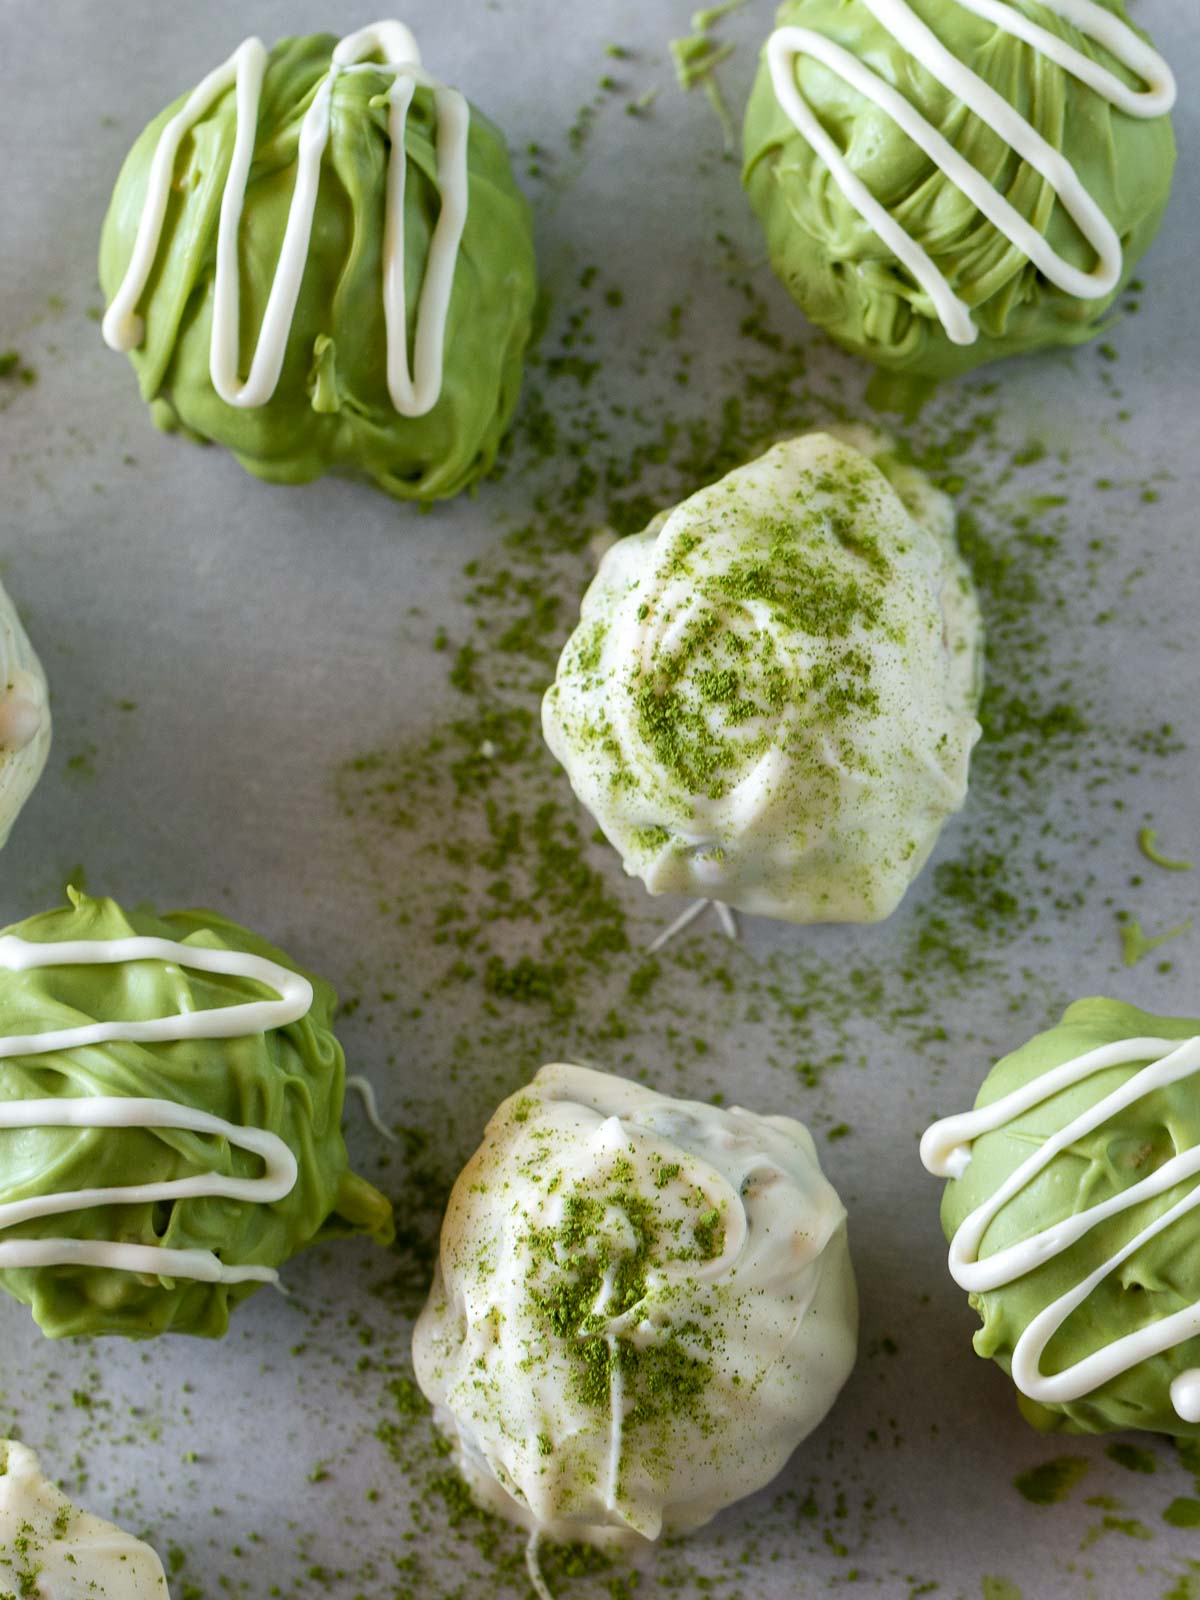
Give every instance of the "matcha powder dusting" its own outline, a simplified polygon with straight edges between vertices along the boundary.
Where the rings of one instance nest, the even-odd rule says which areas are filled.
[[[547,1066],[521,1094],[502,1103],[450,1196],[436,1281],[413,1338],[416,1373],[477,1500],[540,1532],[608,1544],[694,1528],[768,1479],[825,1413],[853,1364],[858,1316],[841,1203],[819,1171],[810,1135],[797,1123],[672,1099],[619,1078],[576,1066]]]
[[[976,738],[981,636],[975,596],[953,544],[953,511],[918,473],[895,460],[884,437],[854,429],[787,440],[611,548],[584,600],[579,630],[565,648],[542,710],[547,742],[601,828],[652,893],[687,893],[798,922],[879,920],[891,913],[933,847],[941,823],[965,798],[968,757]]]

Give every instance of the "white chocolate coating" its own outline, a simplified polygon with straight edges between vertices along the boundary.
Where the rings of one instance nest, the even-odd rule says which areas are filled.
[[[963,1221],[950,1244],[949,1264],[953,1279],[970,1292],[980,1293],[1010,1284],[1063,1252],[1103,1220],[1122,1214],[1186,1181],[1193,1183],[1189,1191],[1074,1287],[1046,1307],[1024,1330],[1014,1349],[1011,1370],[1017,1389],[1036,1402],[1061,1405],[1080,1399],[1140,1363],[1200,1334],[1200,1302],[1130,1332],[1051,1376],[1041,1373],[1042,1356],[1057,1332],[1100,1283],[1153,1238],[1200,1206],[1200,1146],[1184,1149],[1128,1188],[980,1260],[979,1251],[989,1225],[1007,1204],[1075,1142],[1148,1093],[1200,1073],[1200,1037],[1182,1041],[1147,1037],[1116,1041],[1073,1058],[1000,1099],[977,1110],[937,1121],[921,1140],[921,1159],[931,1174],[960,1178],[971,1160],[971,1144],[986,1132],[994,1131],[1066,1089],[1108,1069],[1144,1060],[1148,1064],[1038,1145],[995,1192]],[[1188,1370],[1176,1377],[1169,1393],[1179,1416],[1190,1422],[1200,1421],[1200,1371]]]
[[[414,1335],[415,1370],[477,1499],[540,1535],[624,1544],[694,1528],[770,1480],[827,1412],[855,1363],[857,1303],[842,1204],[820,1170],[810,1134],[794,1120],[673,1099],[617,1077],[573,1065],[551,1065],[499,1108],[450,1197],[435,1283]],[[555,1310],[569,1304],[581,1261],[599,1285],[577,1331],[554,1323]],[[603,1383],[585,1392],[588,1343],[607,1346]],[[571,1217],[589,1220],[570,1246]],[[630,1292],[624,1272],[641,1274]]]
[[[336,80],[343,74],[366,71],[391,75],[382,294],[387,335],[388,388],[394,408],[412,418],[431,411],[441,392],[444,342],[455,269],[468,206],[467,143],[470,108],[461,93],[436,83],[423,71],[417,44],[406,26],[393,20],[369,25],[339,41],[328,72],[316,90],[300,129],[296,181],[284,236],[249,375],[239,379],[239,230],[255,147],[262,84],[269,57],[261,39],[250,37],[221,65],[207,75],[163,130],[156,148],[130,264],[101,324],[105,340],[114,350],[127,351],[141,343],[145,327],[136,309],[158,255],[178,151],[184,138],[231,86],[235,88],[237,115],[235,142],[221,203],[217,241],[209,372],[216,392],[232,407],[263,407],[275,392],[283,364],[309,250]],[[432,87],[438,119],[437,173],[441,202],[417,309],[413,369],[409,370],[405,267],[404,203],[407,165],[404,128],[416,85]]]
[[[1096,255],[1095,265],[1085,273],[1055,252],[1044,238],[903,95],[842,46],[811,29],[791,25],[777,29],[767,42],[766,57],[776,98],[799,133],[826,164],[840,191],[925,291],[951,342],[961,345],[974,344],[978,333],[970,311],[924,248],[873,197],[800,94],[794,70],[797,57],[812,56],[889,115],[984,216],[1058,288],[1082,300],[1102,298],[1117,288],[1123,268],[1120,239],[1069,163],[1015,107],[949,51],[904,0],[863,0],[878,21],[932,76],[985,123],[1046,180]],[[947,0],[991,22],[999,30],[1020,38],[1130,117],[1152,118],[1168,113],[1175,101],[1175,81],[1167,63],[1114,14],[1091,0],[1041,0],[1042,4],[1100,45],[1146,84],[1145,90],[1132,91],[1113,73],[1000,0]]]
[[[280,997],[138,1021],[99,1022],[29,1035],[0,1036],[0,1060],[49,1054],[110,1042],[145,1043],[234,1038],[281,1027],[306,1015],[314,999],[309,979],[274,962],[246,952],[210,949],[152,937],[36,943],[8,934],[0,938],[0,972],[73,965],[112,965],[153,959],[195,970],[254,980],[276,990]],[[267,1204],[287,1197],[298,1179],[296,1158],[285,1142],[270,1131],[238,1127],[217,1116],[166,1100],[126,1097],[88,1096],[76,1098],[0,1100],[0,1129],[39,1127],[175,1128],[208,1135],[260,1157],[265,1171],[255,1178],[237,1178],[210,1172],[166,1182],[45,1194],[0,1205],[0,1231],[33,1220],[97,1206],[152,1203],[211,1197]],[[210,1251],[69,1238],[0,1239],[0,1269],[79,1264],[156,1276],[233,1284],[251,1281],[276,1284],[278,1272],[266,1266],[227,1264]]]
[[[564,650],[543,707],[543,733],[581,800],[649,892],[685,894],[796,922],[877,920],[890,914],[926,860],[943,822],[965,799],[969,753],[981,730],[974,713],[981,670],[981,628],[975,596],[954,545],[952,504],[915,469],[889,465],[898,490],[871,461],[887,443],[864,429],[787,440],[609,548],[583,601],[580,623]],[[678,732],[655,728],[664,707]]]
[[[167,1583],[160,1560],[150,1547],[98,1517],[76,1508],[42,1473],[36,1454],[22,1443],[0,1440],[0,1593],[28,1595],[34,1600],[169,1600]]]
[[[0,848],[4,845],[18,814],[37,783],[47,760],[51,741],[51,720],[45,675],[9,596],[0,584]]]

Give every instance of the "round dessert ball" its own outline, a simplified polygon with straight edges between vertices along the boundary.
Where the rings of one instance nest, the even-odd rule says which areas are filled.
[[[401,24],[388,21],[339,39],[327,33],[283,40],[269,51],[254,37],[149,124],[130,151],[117,181],[101,239],[100,278],[109,305],[102,328],[108,345],[128,352],[157,425],[229,447],[248,471],[275,483],[304,483],[332,471],[363,475],[397,498],[427,501],[454,495],[488,471],[515,407],[537,290],[530,209],[516,186],[502,136],[485,116],[423,70],[414,37]]]
[[[1137,1428],[1177,1435],[1200,1435],[1200,1021],[1155,1016],[1118,1001],[1090,998],[1069,1006],[1060,1023],[996,1063],[981,1088],[974,1111],[937,1122],[923,1136],[921,1156],[930,1171],[951,1179],[943,1195],[942,1222],[951,1244],[950,1270],[983,1320],[973,1342],[979,1354],[992,1358],[1013,1378],[1022,1412],[1039,1428],[1088,1433]]]
[[[23,1443],[0,1439],[0,1581],[5,1595],[34,1597],[38,1600],[70,1600],[86,1596],[101,1600],[169,1600],[166,1578],[159,1558],[149,1546],[97,1516],[76,1507],[42,1471],[37,1455]]]
[[[843,1206],[821,1172],[808,1130],[792,1119],[674,1099],[614,1076],[573,1065],[550,1065],[499,1107],[450,1196],[433,1288],[414,1335],[415,1371],[477,1500],[540,1535],[606,1544],[633,1543],[695,1528],[771,1479],[828,1411],[855,1363],[857,1302]]]
[[[969,0],[785,0],[764,53],[745,117],[743,182],[766,236],[772,266],[805,314],[844,347],[885,367],[923,378],[944,378],[1004,355],[1087,341],[1105,327],[1116,298],[1154,237],[1168,201],[1175,149],[1168,113],[1176,95],[1171,70],[1127,19],[1122,0],[1101,0],[1088,16],[1061,0],[1017,0],[1001,6]]]
[[[609,548],[583,601],[580,623],[565,647],[542,708],[545,737],[583,803],[649,892],[698,895],[751,912],[798,922],[881,920],[892,912],[931,851],[943,821],[965,800],[969,753],[977,737],[981,631],[975,595],[954,544],[952,504],[917,471],[898,462],[882,437],[853,428],[840,437],[820,432],[783,442]]]
[[[32,792],[44,768],[51,744],[51,719],[45,675],[9,595],[0,584],[0,848],[4,845],[21,809]]]
[[[140,1339],[171,1331],[218,1337],[226,1331],[231,1307],[267,1282],[293,1254],[317,1240],[364,1231],[386,1244],[393,1234],[390,1203],[350,1169],[340,1124],[345,1081],[343,1051],[331,1031],[334,992],[255,935],[212,912],[177,912],[160,917],[71,891],[70,906],[31,918],[0,933],[0,1287],[30,1307],[47,1337],[117,1333]]]

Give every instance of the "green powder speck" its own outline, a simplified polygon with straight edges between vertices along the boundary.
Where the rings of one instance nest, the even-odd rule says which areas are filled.
[[[1105,1453],[1109,1459],[1126,1470],[1146,1475],[1154,1473],[1157,1468],[1157,1459],[1153,1452],[1124,1441],[1117,1441],[1107,1447]]]
[[[1084,1457],[1066,1456],[1050,1460],[1017,1476],[1013,1481],[1018,1493],[1031,1504],[1042,1505],[1058,1504],[1068,1498],[1072,1490],[1088,1472],[1090,1462]]]
[[[1150,936],[1145,933],[1137,920],[1130,919],[1123,922],[1121,930],[1123,963],[1128,967],[1134,966],[1154,951],[1169,942],[1189,932],[1193,926],[1193,919],[1189,918],[1182,923],[1158,935]]]
[[[1023,1600],[1022,1590],[1017,1584],[1004,1577],[984,1576],[981,1580],[981,1600]]]
[[[1176,1497],[1162,1513],[1163,1521],[1171,1526],[1181,1528],[1193,1528],[1200,1527],[1200,1499],[1189,1497]]]

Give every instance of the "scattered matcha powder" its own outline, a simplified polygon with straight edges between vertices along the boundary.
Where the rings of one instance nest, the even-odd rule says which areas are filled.
[[[1041,1505],[1057,1504],[1067,1499],[1074,1488],[1088,1472],[1090,1462],[1084,1456],[1064,1456],[1047,1461],[1018,1475],[1013,1484],[1020,1495],[1032,1504]]]
[[[595,834],[540,744],[537,708],[589,572],[588,542],[599,525],[624,534],[785,435],[860,413],[863,373],[772,312],[727,236],[713,242],[742,345],[733,361],[709,370],[707,329],[682,297],[654,335],[630,327],[623,287],[593,268],[565,290],[531,370],[516,431],[486,502],[512,507],[510,523],[458,585],[471,616],[431,632],[430,649],[455,670],[423,733],[364,752],[338,771],[349,879],[357,868],[378,949],[400,952],[357,973],[352,1034],[423,1068],[404,1104],[403,1150],[387,1174],[403,1220],[396,1253],[364,1310],[318,1292],[303,1310],[310,1361],[294,1363],[297,1404],[309,1404],[320,1366],[331,1393],[379,1416],[362,1525],[402,1492],[409,1525],[384,1568],[351,1550],[337,1574],[317,1564],[312,1531],[327,1483],[301,1484],[295,1524],[276,1537],[280,1594],[360,1593],[386,1600],[449,1596],[443,1572],[456,1571],[457,1592],[527,1596],[521,1536],[473,1506],[403,1359],[409,1320],[427,1290],[447,1188],[497,1101],[548,1058],[582,1055],[637,1076],[648,1047],[689,1092],[726,1089],[742,1058],[772,1065],[784,1104],[837,1140],[839,1080],[880,1064],[873,1052],[880,1031],[897,1059],[918,1055],[930,1079],[973,1042],[940,1027],[943,1008],[995,983],[1005,954],[1013,1015],[1048,1019],[1066,998],[1043,981],[1039,952],[1096,906],[1088,851],[1128,775],[1161,775],[1182,745],[1171,726],[1112,726],[1070,629],[1082,595],[1111,611],[1138,579],[1114,568],[1115,547],[1101,530],[1083,547],[1068,495],[1076,470],[1056,453],[1009,440],[987,377],[949,386],[907,429],[910,456],[960,499],[962,545],[982,594],[990,645],[989,680],[968,808],[881,942],[850,940],[832,956],[819,940],[799,939],[771,956],[698,935],[647,958],[656,911]],[[890,1583],[898,1594],[930,1593],[935,1586],[872,1561],[872,1538],[898,1514],[880,1490],[906,1442],[882,1412],[865,1439],[827,1433],[755,1514],[754,1529],[714,1535],[695,1560],[669,1545],[656,1555],[654,1587],[730,1600],[759,1589],[773,1543],[784,1538],[837,1583]],[[69,1426],[93,1460],[118,1441],[135,1451],[156,1425],[150,1417],[115,1415],[105,1372],[90,1366]],[[174,1592],[189,1600],[248,1593],[236,1560],[215,1535],[168,1551]],[[590,1550],[548,1548],[542,1557],[549,1583],[630,1600],[637,1579]],[[1073,1488],[1087,1463],[1069,1456],[1020,1477],[1019,1490],[1040,1505]],[[630,363],[654,394],[631,402],[624,367],[609,375],[597,352],[615,336],[638,339]],[[180,1490],[195,1501],[212,1470],[187,1451]],[[1151,506],[1158,490],[1137,483],[1108,492],[1112,505]],[[564,147],[581,148],[612,94],[603,90]],[[713,704],[736,704],[737,686],[718,670],[706,683]],[[190,1417],[188,1395],[156,1390],[155,1407]],[[31,1407],[14,1395],[1,1431],[16,1432]],[[1007,1579],[983,1580],[985,1600],[1017,1600]],[[533,156],[549,175],[564,152],[540,148]],[[334,1480],[349,1468],[349,1449],[322,1466]],[[722,1042],[707,1059],[692,1048],[697,1036]],[[19,357],[2,375],[23,382]],[[1076,863],[1051,877],[1049,859]],[[70,1467],[82,1488],[82,1454]]]

